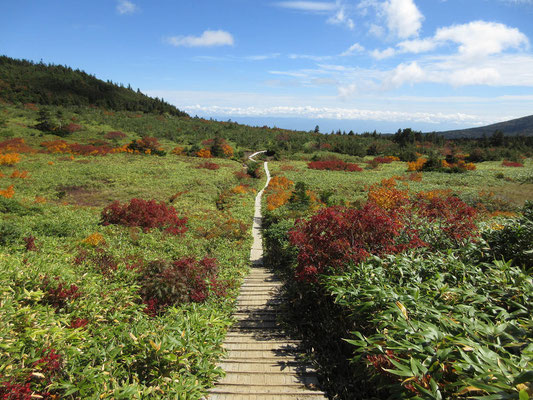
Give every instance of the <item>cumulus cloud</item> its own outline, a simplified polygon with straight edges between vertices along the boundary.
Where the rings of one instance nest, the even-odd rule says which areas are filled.
[[[351,46],[345,51],[340,54],[342,57],[351,55],[355,53],[359,53],[364,51],[365,49],[363,46],[358,43],[355,43]]]
[[[414,84],[413,83],[424,81],[425,77],[425,74],[421,67],[419,66],[417,62],[413,62],[408,64],[403,63],[397,66],[393,72],[390,78],[388,83],[395,87],[399,87],[406,83]]]
[[[388,0],[381,5],[389,31],[400,39],[405,39],[418,35],[421,28],[424,17],[417,7],[413,0]]]
[[[393,48],[389,48],[382,50],[380,50],[376,49],[370,52],[370,55],[374,58],[378,60],[380,60],[392,57],[396,54],[396,50]]]
[[[124,0],[118,0],[116,8],[118,13],[122,15],[128,14],[132,14],[139,10],[138,6],[131,2],[132,1]]]
[[[199,36],[176,36],[167,38],[167,42],[172,45],[178,47],[182,46],[185,47],[202,47],[225,46],[234,46],[234,39],[232,35],[226,31],[220,30],[212,31],[214,30],[206,30]]]
[[[468,56],[474,57],[500,53],[509,48],[517,48],[529,46],[529,42],[526,36],[517,29],[509,27],[503,24],[499,23],[480,21],[475,21],[467,24],[450,26],[438,29],[434,37],[434,41],[439,42],[444,42],[448,41],[453,42],[459,45],[459,53]]]
[[[436,48],[438,44],[434,39],[430,38],[426,39],[416,39],[404,41],[400,42],[397,46],[400,52],[405,53],[421,53],[430,51]]]

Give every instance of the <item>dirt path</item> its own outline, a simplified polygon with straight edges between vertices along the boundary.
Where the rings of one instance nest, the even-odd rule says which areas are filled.
[[[263,251],[261,229],[261,203],[264,188],[256,196],[252,235],[254,239],[250,256],[252,267],[251,272],[242,285],[235,317],[237,321],[227,335],[224,345],[228,352],[221,365],[227,374],[210,392],[209,400],[325,400],[324,394],[316,388],[317,380],[314,371],[299,359],[299,342],[288,339],[277,320],[279,306],[283,300],[277,291],[281,284],[270,271],[263,267]],[[267,161],[264,165],[267,178],[266,187],[270,179]],[[248,157],[254,161],[253,157],[262,152],[258,152]]]

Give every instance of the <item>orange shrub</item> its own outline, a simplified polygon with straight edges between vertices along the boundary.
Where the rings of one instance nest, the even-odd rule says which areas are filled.
[[[43,204],[47,201],[45,197],[40,196],[36,196],[34,200],[35,203]]]
[[[247,185],[240,185],[233,187],[231,190],[232,193],[237,194],[245,194],[249,192],[253,192],[254,190],[254,189]]]
[[[26,144],[24,138],[13,138],[0,142],[0,153],[10,152],[17,153],[28,153],[36,151]]]
[[[408,168],[407,170],[410,171],[421,171],[424,165],[427,161],[427,159],[425,158],[418,158],[417,161],[411,162],[407,162]]]
[[[0,196],[7,198],[12,198],[14,195],[15,194],[14,187],[15,186],[11,185],[9,187],[3,190],[0,190]]]
[[[370,187],[368,194],[368,201],[378,206],[383,209],[388,210],[393,209],[405,204],[409,197],[407,189],[401,190],[397,188],[396,180],[393,178],[382,180],[379,184],[375,184]]]
[[[270,181],[268,187],[268,189],[273,190],[287,190],[291,188],[294,184],[294,182],[283,176],[274,176]]]
[[[17,153],[8,153],[6,154],[0,154],[0,165],[6,165],[11,166],[20,162],[21,158],[21,156]]]
[[[183,155],[184,153],[185,148],[183,147],[178,146],[173,149],[172,148],[171,154],[178,155]]]
[[[210,150],[204,148],[200,150],[196,153],[197,157],[204,158],[212,158],[212,155]]]
[[[28,171],[24,171],[14,170],[10,177],[11,178],[17,178],[24,179],[28,177]]]
[[[97,246],[104,242],[104,240],[103,236],[99,233],[94,233],[82,240],[82,243],[87,244],[87,245],[96,247]]]
[[[229,144],[225,143],[221,145],[223,153],[227,157],[232,157],[234,153],[234,151],[232,147]]]
[[[417,193],[416,196],[420,199],[428,200],[428,201],[432,200],[436,198],[447,198],[451,196],[452,192],[450,189],[434,189],[436,190],[426,191],[427,192],[422,191]]]
[[[283,176],[274,176],[270,181],[267,191],[269,193],[267,196],[267,209],[271,211],[284,205],[289,201],[293,193],[294,182]]]

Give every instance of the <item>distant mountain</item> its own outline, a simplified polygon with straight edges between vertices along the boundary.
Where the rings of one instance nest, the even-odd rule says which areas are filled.
[[[189,116],[186,113],[167,103],[161,99],[148,97],[139,91],[134,91],[130,86],[126,87],[110,82],[105,82],[82,71],[65,66],[31,62],[26,60],[19,60],[4,56],[0,56],[0,100],[12,103],[36,103],[46,105],[70,106],[72,105],[100,107],[115,111],[140,111],[154,113],[166,113],[178,116]]]
[[[533,115],[524,117],[481,127],[466,129],[437,132],[438,134],[450,139],[467,138],[480,138],[484,135],[488,137],[492,136],[494,132],[499,130],[506,136],[533,136]]]

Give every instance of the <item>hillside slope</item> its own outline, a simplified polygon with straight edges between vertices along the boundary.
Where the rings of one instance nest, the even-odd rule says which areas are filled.
[[[138,91],[109,82],[105,82],[82,71],[59,65],[50,65],[23,60],[19,60],[4,56],[0,56],[0,99],[6,102],[15,103],[36,103],[45,105],[80,106],[87,106],[92,105],[116,111],[139,111],[157,113],[166,113],[178,116],[188,116],[186,113],[160,99],[147,96]]]
[[[464,138],[479,138],[485,136],[490,137],[494,132],[498,130],[504,133],[505,136],[517,136],[521,135],[526,136],[533,136],[533,115],[529,116],[493,124],[487,126],[465,129],[438,132],[438,134],[442,135],[449,139]]]

